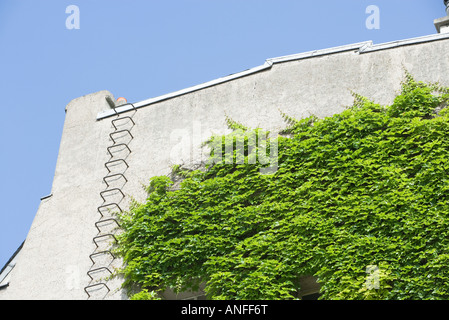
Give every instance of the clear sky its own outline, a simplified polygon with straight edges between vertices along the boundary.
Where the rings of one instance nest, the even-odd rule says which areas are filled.
[[[129,102],[136,102],[195,85],[261,65],[270,58],[370,40],[380,43],[428,35],[437,33],[432,21],[445,15],[443,0],[344,0],[338,1],[266,0],[5,0],[0,0],[0,97],[1,104],[0,149],[1,184],[0,190],[0,269],[26,237],[40,203],[40,198],[50,194],[65,116],[64,108],[72,99],[101,90],[109,90],[116,97],[125,96]],[[79,7],[79,29],[68,29],[65,20],[74,23],[66,9],[70,4]],[[379,20],[370,20],[371,12],[365,13],[370,4],[379,8]],[[371,24],[378,21],[378,28],[367,28],[367,18]]]

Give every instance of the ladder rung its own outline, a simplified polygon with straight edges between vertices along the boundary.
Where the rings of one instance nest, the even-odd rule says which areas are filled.
[[[90,298],[91,296],[87,290],[88,289],[98,286],[102,286],[101,285],[107,288],[109,294],[110,290],[109,287],[104,283],[98,283],[96,284],[90,285],[84,288],[84,290],[89,297]]]
[[[118,130],[117,125],[116,127],[115,122],[126,119],[132,120],[131,121],[134,127],[135,123],[134,121],[131,117],[127,116],[124,116],[126,117],[122,117],[117,119],[112,120],[112,125],[113,125],[115,130]]]
[[[108,188],[110,186],[108,182],[107,183],[107,179],[114,177],[120,176],[124,178],[123,179],[127,182],[128,182],[127,178],[122,174],[121,173],[117,173],[117,174],[110,175],[103,178],[103,180],[106,184]]]
[[[113,188],[113,189],[106,190],[101,192],[100,195],[105,202],[106,202],[106,200],[103,195],[106,193],[110,193],[114,191],[119,191],[121,194],[123,199],[124,197],[125,199],[125,196],[121,190],[122,189],[117,188]]]
[[[97,236],[93,238],[93,241],[98,249],[99,246],[96,240],[102,238],[108,237],[112,237],[115,241],[116,243],[117,241],[116,237],[112,234],[108,233],[110,234],[108,234]]]
[[[108,269],[110,268],[104,267],[98,267],[100,268],[93,269],[87,272],[87,275],[92,279],[90,280],[94,280],[92,276],[89,274],[102,270],[106,270],[112,275],[113,273]]]
[[[126,147],[128,150],[130,154],[132,152],[128,146],[127,144],[123,143],[119,144],[118,144],[108,147],[107,150],[112,159],[112,157],[114,157],[111,151],[111,149],[116,148],[122,146]]]
[[[98,225],[108,221],[113,221],[118,225],[116,226],[121,227],[117,220],[113,218],[109,218],[107,219],[101,220],[95,223],[95,225],[98,231],[101,232],[101,231]]]
[[[114,260],[115,258],[115,257],[111,251],[107,250],[105,251],[103,251],[91,254],[89,257],[93,264],[95,264],[95,261],[93,259],[94,256],[100,255],[107,254],[111,255]]]
[[[110,164],[119,162],[123,162],[126,166],[128,169],[129,167],[129,166],[125,160],[123,159],[119,159],[115,160],[109,161],[105,163],[105,166],[108,171],[109,174],[111,171],[111,169],[107,166]]]
[[[130,131],[126,129],[122,129],[124,130],[121,130],[114,132],[110,134],[109,133],[110,138],[114,143],[115,144],[116,142],[114,138],[113,139],[113,135],[119,134],[120,133],[127,132],[131,137],[131,139],[135,139],[134,138]]]
[[[119,210],[121,214],[123,211],[120,206],[116,203],[109,203],[111,204],[103,205],[97,208],[97,210],[100,214],[102,218],[104,216],[102,212],[101,213],[101,209],[106,208],[112,206],[116,206]]]

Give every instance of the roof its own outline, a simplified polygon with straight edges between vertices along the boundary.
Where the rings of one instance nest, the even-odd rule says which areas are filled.
[[[379,44],[375,44],[371,41],[357,43],[325,49],[268,59],[263,65],[224,77],[220,78],[198,85],[146,100],[131,104],[127,104],[111,109],[100,112],[97,116],[98,120],[135,109],[148,106],[162,101],[183,95],[217,85],[252,74],[269,69],[275,64],[297,60],[313,58],[319,56],[327,55],[355,50],[359,54],[363,54],[376,51],[389,49],[404,46],[441,40],[445,39],[449,39],[449,33],[443,33],[390,42]]]

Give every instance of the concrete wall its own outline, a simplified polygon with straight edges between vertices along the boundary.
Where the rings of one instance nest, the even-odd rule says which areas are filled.
[[[308,58],[300,58],[273,64],[270,68],[229,81],[165,100],[117,115],[97,120],[97,115],[110,108],[104,97],[113,95],[105,90],[73,100],[68,106],[52,190],[52,196],[42,201],[32,225],[7,289],[0,291],[0,299],[88,299],[83,288],[94,283],[86,273],[100,265],[112,269],[121,263],[117,259],[109,261],[107,256],[93,265],[88,256],[109,246],[96,248],[93,238],[106,232],[99,233],[94,224],[101,218],[96,208],[105,203],[99,194],[108,188],[103,179],[109,173],[103,164],[112,158],[106,149],[113,144],[108,134],[115,131],[112,120],[130,116],[136,125],[125,119],[121,125],[132,133],[133,139],[126,133],[115,138],[118,142],[126,142],[132,152],[113,156],[125,159],[129,167],[113,168],[126,177],[127,183],[120,175],[116,181],[111,181],[109,189],[118,186],[127,197],[117,200],[125,210],[131,195],[142,202],[146,197],[142,187],[152,176],[168,174],[172,164],[192,164],[206,159],[205,153],[201,151],[200,144],[213,133],[227,133],[225,115],[250,127],[260,127],[275,131],[286,127],[278,109],[298,119],[313,114],[324,117],[340,112],[353,101],[351,90],[366,96],[382,104],[390,104],[400,89],[404,65],[418,80],[436,82],[449,86],[449,37],[442,37],[432,41],[415,43],[361,53],[357,50],[341,51]],[[125,299],[126,295],[120,289],[120,279],[105,281],[110,291],[100,286],[91,292],[91,299]],[[100,280],[106,273],[93,277]]]

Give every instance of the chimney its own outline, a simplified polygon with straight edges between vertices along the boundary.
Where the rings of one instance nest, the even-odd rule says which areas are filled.
[[[449,33],[449,0],[444,0],[444,4],[446,7],[446,14],[448,14],[444,17],[434,20],[434,24],[439,34],[440,33]]]
[[[118,106],[122,105],[127,104],[127,99],[123,97],[119,97],[116,101],[116,106]]]

